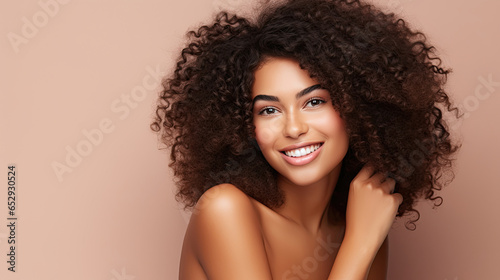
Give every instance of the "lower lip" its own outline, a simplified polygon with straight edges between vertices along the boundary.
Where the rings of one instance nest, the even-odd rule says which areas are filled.
[[[311,153],[307,155],[299,157],[290,157],[282,153],[281,154],[282,156],[289,164],[298,166],[307,164],[314,160],[318,155],[323,145],[318,148],[318,149]]]

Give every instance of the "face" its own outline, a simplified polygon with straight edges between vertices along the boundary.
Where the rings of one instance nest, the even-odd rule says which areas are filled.
[[[348,138],[343,121],[332,105],[329,92],[319,86],[317,82],[311,78],[306,70],[301,69],[298,63],[291,59],[279,58],[271,58],[263,63],[254,73],[255,77],[254,84],[252,89],[253,113],[256,140],[264,156],[271,166],[280,174],[280,178],[297,185],[309,185],[329,177],[334,172],[339,171],[343,159],[348,149]]]

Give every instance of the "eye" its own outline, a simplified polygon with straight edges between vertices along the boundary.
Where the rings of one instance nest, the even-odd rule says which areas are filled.
[[[306,106],[304,107],[316,107],[326,102],[326,101],[320,98],[312,98],[310,99],[306,102]]]
[[[257,113],[260,115],[271,115],[276,113],[279,111],[276,108],[272,107],[266,107],[262,109]]]

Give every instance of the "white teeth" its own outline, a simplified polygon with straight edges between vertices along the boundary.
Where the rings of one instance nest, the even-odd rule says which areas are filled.
[[[313,152],[317,150],[320,146],[320,144],[314,144],[316,145],[312,145],[293,150],[285,151],[285,154],[290,157],[299,157],[304,156]]]

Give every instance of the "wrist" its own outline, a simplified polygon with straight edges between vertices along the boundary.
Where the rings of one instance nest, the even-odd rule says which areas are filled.
[[[330,274],[328,280],[363,280],[367,277],[369,270],[378,250],[377,245],[372,242],[368,242],[366,239],[354,238],[356,237],[346,235],[340,247]]]
[[[368,238],[358,237],[354,236],[346,235],[343,240],[339,249],[339,253],[342,247],[344,251],[348,251],[353,253],[362,258],[364,257],[369,258],[375,256],[380,246],[377,242],[375,242]]]
[[[376,254],[382,243],[388,235],[382,236],[372,232],[368,235],[364,233],[353,231],[346,229],[342,244],[346,243],[346,245],[360,251],[359,253]]]

